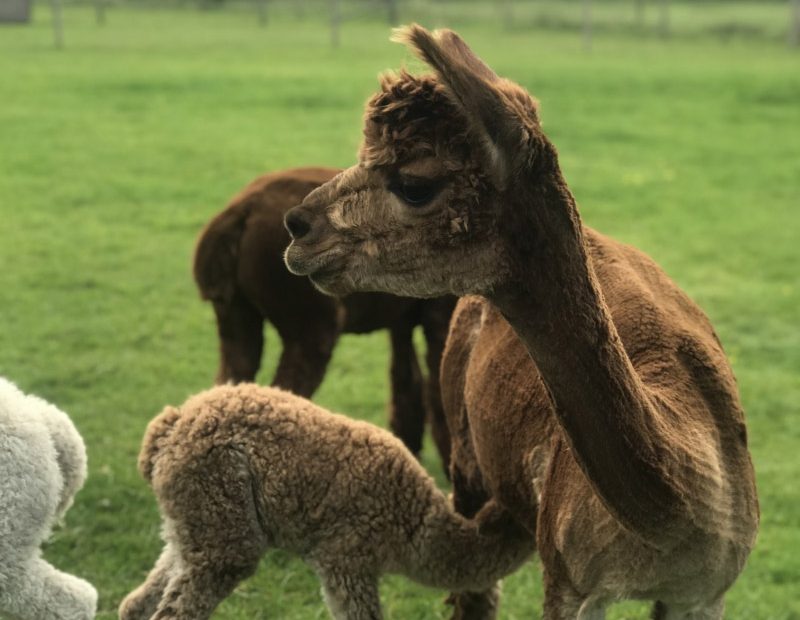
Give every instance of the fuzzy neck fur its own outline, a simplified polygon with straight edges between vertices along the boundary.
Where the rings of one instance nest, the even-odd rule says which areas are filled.
[[[419,528],[416,532],[412,546],[415,552],[408,560],[407,574],[423,584],[453,591],[460,591],[491,588],[496,582],[519,568],[535,552],[535,537],[494,501],[489,501],[473,519],[468,519],[454,511],[448,500],[438,493],[432,500]]]
[[[555,148],[545,140],[538,166],[510,192],[505,222],[499,229],[514,267],[509,278],[487,296],[509,322],[535,362],[552,398],[554,411],[578,464],[605,505],[627,529],[638,533],[647,541],[663,540],[670,532],[664,527],[679,515],[681,499],[662,469],[662,452],[669,441],[660,433],[654,406],[625,352],[606,305],[587,251],[583,227],[572,195],[560,171]]]

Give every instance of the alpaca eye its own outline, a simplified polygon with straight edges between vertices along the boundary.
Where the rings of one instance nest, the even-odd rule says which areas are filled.
[[[426,205],[434,199],[440,190],[442,184],[437,181],[421,180],[397,180],[389,185],[389,190],[410,206],[415,207],[420,207]]]

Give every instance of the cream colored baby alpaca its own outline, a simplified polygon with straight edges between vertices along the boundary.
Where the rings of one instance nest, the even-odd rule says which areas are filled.
[[[40,556],[40,545],[48,537],[53,524],[63,516],[86,477],[86,455],[83,440],[66,414],[42,399],[22,393],[15,385],[0,377],[0,618],[12,618],[16,620],[89,620],[95,616],[97,594],[93,586],[78,577],[59,571]]]
[[[496,580],[518,568],[534,550],[533,537],[490,503],[472,522],[455,513],[435,483],[396,437],[372,425],[331,413],[306,400],[278,389],[246,384],[235,386],[219,386],[191,398],[179,409],[168,407],[148,425],[139,459],[140,472],[152,485],[164,519],[165,549],[143,585],[127,596],[120,606],[121,620],[205,620],[242,579],[252,575],[262,555],[272,547],[299,554],[319,574],[330,613],[338,620],[381,619],[378,582],[382,572],[400,573],[426,585],[457,591],[491,588]]]

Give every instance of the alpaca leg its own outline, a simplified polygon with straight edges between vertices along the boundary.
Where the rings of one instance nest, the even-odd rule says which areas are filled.
[[[264,313],[280,335],[284,346],[271,384],[309,399],[322,382],[334,348],[345,323],[345,309],[339,300],[319,294],[306,283],[306,287],[291,287],[283,304],[272,306]]]
[[[722,620],[724,612],[724,599],[721,598],[707,606],[690,610],[678,605],[670,604],[666,604],[660,601],[655,604],[652,615],[653,620]]]
[[[119,608],[119,620],[149,620],[156,610],[171,577],[177,574],[179,558],[174,546],[168,543],[144,583],[125,597]]]
[[[446,602],[453,606],[452,620],[491,620],[497,616],[497,611],[500,605],[500,586],[496,585],[492,588],[478,592],[459,592],[451,594]],[[453,503],[456,511],[469,518],[474,517],[487,500],[489,496],[485,491],[464,485],[464,479],[458,467],[452,466],[453,486]]]
[[[453,613],[450,620],[492,620],[497,617],[500,600],[500,585],[495,585],[492,589],[481,592],[465,592],[451,595],[446,601],[453,606]]]
[[[212,449],[192,470],[183,472],[158,499],[162,507],[169,506],[171,517],[165,520],[164,535],[168,545],[172,545],[181,558],[175,564],[178,570],[170,571],[170,578],[152,620],[202,620],[208,618],[220,602],[229,595],[239,582],[253,574],[261,557],[267,548],[267,538],[259,520],[252,478],[247,457],[239,451],[226,447]]]
[[[457,418],[461,424],[454,432],[454,437],[458,437],[459,441],[454,443],[451,464],[451,478],[453,486],[453,506],[456,511],[468,518],[474,518],[490,498],[483,485],[483,480],[471,442],[466,409]],[[447,602],[453,606],[452,620],[490,620],[496,617],[499,608],[500,594],[499,585],[480,592],[461,592],[451,594]]]
[[[258,309],[246,299],[238,290],[229,302],[214,304],[220,343],[220,364],[216,379],[216,384],[247,382],[253,381],[260,367],[264,343],[263,330],[263,318]]]
[[[339,334],[338,328],[334,324],[319,323],[311,323],[299,329],[296,325],[289,329],[279,329],[283,344],[283,349],[272,384],[306,398],[310,398],[322,382]]]
[[[320,571],[320,576],[323,586],[323,595],[329,610],[334,620],[381,620],[382,616],[377,579],[375,574],[349,573],[333,569]]]
[[[413,325],[406,323],[393,326],[390,331],[392,353],[390,369],[391,387],[391,398],[389,426],[393,433],[399,438],[413,454],[418,455],[421,450],[425,419],[425,410],[423,402],[422,377],[413,343]]]
[[[33,557],[16,566],[5,566],[0,595],[0,616],[7,614],[18,620],[90,620],[95,617],[97,602],[97,593],[93,586],[82,579],[58,570],[41,558]]]
[[[208,620],[215,609],[234,589],[239,582],[253,573],[256,565],[243,565],[211,560],[200,565],[188,565],[170,578],[156,610],[149,620]]]
[[[584,609],[587,614],[595,611],[590,607],[585,606],[586,597],[577,592],[568,580],[563,579],[559,571],[559,578],[554,578],[553,572],[545,565],[544,576],[544,589],[543,620],[575,620],[579,618],[589,620],[594,620],[596,616],[588,615],[584,616],[580,615]],[[603,614],[598,617],[603,619]]]
[[[441,458],[445,472],[449,475],[451,455],[451,439],[443,406],[440,382],[440,370],[442,357],[446,342],[448,332],[450,315],[454,301],[439,300],[443,303],[436,304],[435,308],[430,309],[422,319],[422,324],[427,346],[426,355],[426,362],[428,373],[425,389],[426,406],[433,439]]]
[[[605,620],[606,603],[604,601],[592,600],[585,600],[579,610],[577,617],[578,620]]]
[[[306,398],[310,398],[322,382],[336,342],[336,337],[331,338],[326,334],[316,339],[312,337],[305,337],[301,340],[283,338],[283,349],[272,385],[279,387]]]

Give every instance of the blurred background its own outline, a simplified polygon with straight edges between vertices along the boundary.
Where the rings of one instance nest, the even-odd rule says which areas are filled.
[[[191,257],[199,230],[250,180],[268,170],[305,165],[350,166],[356,159],[364,100],[376,89],[378,73],[403,66],[424,70],[403,48],[388,42],[391,26],[411,21],[454,28],[499,74],[519,82],[540,100],[545,131],[559,148],[561,163],[587,224],[649,253],[707,311],[734,365],[746,410],[763,514],[760,538],[746,570],[728,595],[728,618],[778,620],[800,619],[800,421],[800,2],[688,0],[269,0],[137,1],[0,0],[0,373],[68,411],[87,441],[91,477],[44,553],[55,565],[91,580],[101,592],[99,619],[115,618],[118,601],[143,579],[160,550],[158,517],[152,495],[136,474],[136,457],[145,425],[166,403],[175,404],[212,383],[218,359],[213,311],[198,296],[191,275]],[[315,400],[336,411],[386,425],[388,342],[386,333],[343,337]],[[308,567],[277,552],[218,611],[217,618],[326,618],[317,583]],[[444,594],[389,577],[381,589],[388,618],[446,618]],[[502,619],[539,617],[542,597],[540,572],[535,560],[505,581]],[[280,348],[270,328],[260,382],[269,383]],[[612,608],[611,619],[647,617],[647,607],[633,603]],[[422,461],[444,488],[447,484],[430,442]]]
[[[249,14],[263,27],[273,18],[280,19],[287,16],[299,21],[327,21],[332,45],[339,45],[343,23],[384,19],[390,26],[409,20],[438,22],[450,24],[473,22],[500,24],[505,30],[542,28],[557,31],[581,31],[587,48],[596,32],[610,32],[663,37],[713,37],[723,40],[736,37],[770,40],[784,39],[790,46],[800,46],[800,1],[794,0],[738,1],[734,0],[319,0],[39,0],[38,5],[50,6],[55,45],[63,45],[64,11],[76,7],[92,7],[97,25],[105,25],[108,13],[123,10],[194,10]],[[0,5],[0,22],[29,22],[37,0],[4,0]]]

